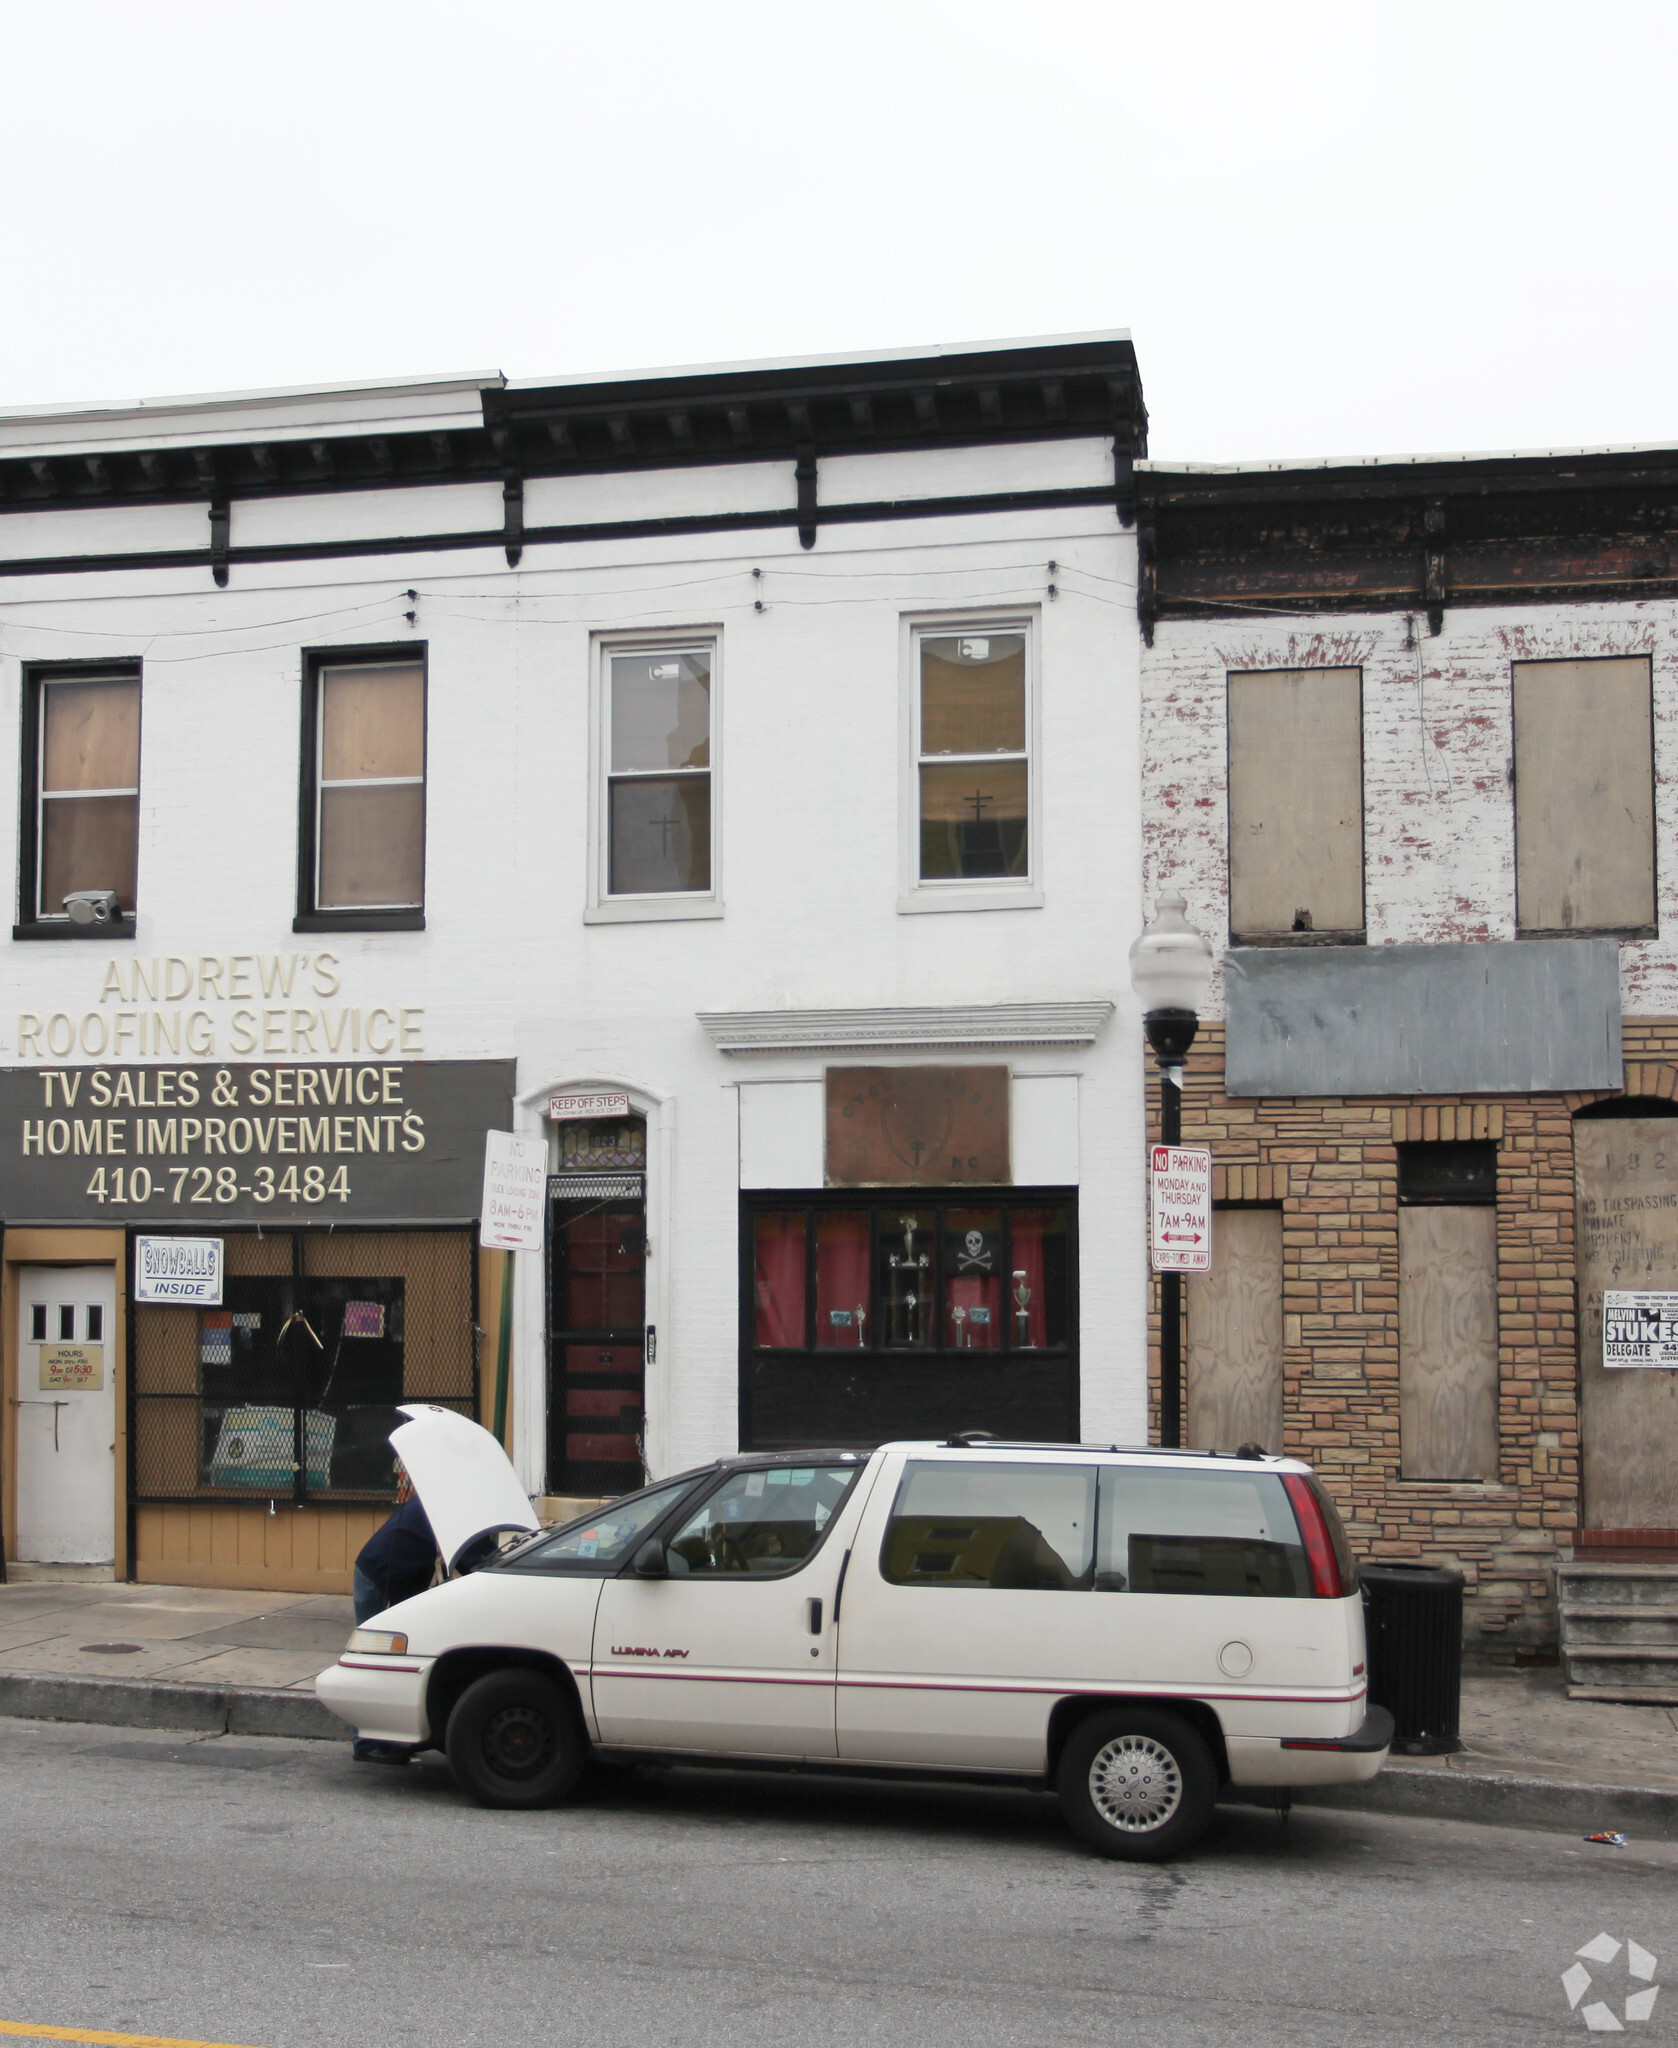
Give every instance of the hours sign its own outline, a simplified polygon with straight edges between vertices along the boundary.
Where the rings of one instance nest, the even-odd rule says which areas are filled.
[[[1155,1145],[1150,1148],[1150,1221],[1151,1263],[1154,1271],[1208,1272],[1211,1268],[1211,1153],[1207,1149]]]

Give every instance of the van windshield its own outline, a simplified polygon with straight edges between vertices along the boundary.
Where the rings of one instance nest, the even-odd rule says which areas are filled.
[[[569,1523],[545,1537],[524,1545],[502,1568],[513,1570],[596,1572],[623,1563],[644,1533],[657,1524],[696,1483],[692,1473],[683,1479],[605,1504],[596,1515]]]

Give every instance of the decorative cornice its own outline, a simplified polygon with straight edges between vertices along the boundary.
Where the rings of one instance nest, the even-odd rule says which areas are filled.
[[[832,1052],[1086,1045],[1094,1041],[1116,1008],[1108,999],[935,1006],[700,1012],[697,1019],[717,1049],[726,1053]]]

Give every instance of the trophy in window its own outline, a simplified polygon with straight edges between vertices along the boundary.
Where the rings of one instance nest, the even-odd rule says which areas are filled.
[[[922,1296],[915,1284],[930,1266],[928,1252],[916,1250],[917,1215],[906,1215],[904,1219],[903,1252],[892,1251],[887,1258],[893,1284],[889,1303],[891,1340],[910,1347],[925,1343],[924,1317],[916,1311],[930,1307],[931,1296]]]
[[[1025,1269],[1014,1269],[1012,1276],[1014,1283],[1012,1292],[1015,1303],[1016,1343],[1019,1349],[1033,1348],[1030,1343],[1030,1308],[1032,1293]]]
[[[967,1318],[967,1309],[959,1303],[953,1307],[951,1314],[955,1329],[954,1348],[959,1349],[965,1348],[965,1326]]]
[[[867,1317],[865,1305],[858,1303],[854,1311],[855,1326],[857,1334],[857,1348],[863,1348],[865,1344],[865,1337],[864,1333]]]

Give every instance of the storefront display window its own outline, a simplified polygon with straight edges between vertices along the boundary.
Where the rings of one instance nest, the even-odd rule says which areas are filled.
[[[422,1399],[472,1415],[477,1408],[472,1238],[465,1231],[230,1234],[225,1241],[224,1302],[214,1309],[136,1304],[133,1426],[135,1495],[140,1501],[198,1498],[379,1499],[395,1491],[389,1433],[402,1422],[398,1404]]]
[[[1033,1190],[1028,1200],[978,1204],[949,1190],[918,1194],[747,1196],[743,1218],[746,1302],[741,1377],[742,1448],[861,1444],[973,1427],[1054,1441],[1076,1432],[1074,1201],[1070,1195]]]

